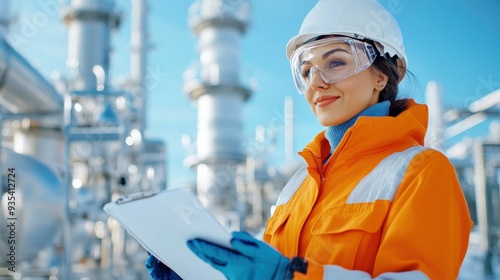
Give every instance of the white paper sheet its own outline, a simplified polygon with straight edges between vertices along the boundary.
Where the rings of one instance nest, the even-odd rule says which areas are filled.
[[[226,279],[223,274],[196,256],[186,245],[187,240],[195,238],[202,238],[229,248],[231,235],[200,203],[196,196],[188,189],[183,189],[164,190],[156,193],[138,193],[121,198],[104,206],[104,210],[117,221],[148,251],[172,269],[185,280],[211,279],[216,280],[222,280]]]

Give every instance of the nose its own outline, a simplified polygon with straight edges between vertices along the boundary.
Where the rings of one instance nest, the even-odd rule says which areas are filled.
[[[321,74],[320,70],[315,67],[314,66],[311,70],[310,74],[309,85],[310,88],[316,91],[319,89],[325,89],[329,87],[329,84],[325,82]]]

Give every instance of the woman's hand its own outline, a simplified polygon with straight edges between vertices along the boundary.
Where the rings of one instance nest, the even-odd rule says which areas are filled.
[[[202,239],[194,239],[187,242],[188,247],[199,257],[206,262],[210,264],[215,268],[220,271],[230,280],[260,280],[283,279],[288,280],[293,278],[293,274],[290,268],[290,260],[282,255],[275,249],[263,242],[254,238],[245,232],[233,232],[231,241],[232,249],[225,248]]]
[[[181,280],[183,279],[179,276],[172,270],[148,252],[149,255],[145,263],[146,268],[149,274],[153,280]]]

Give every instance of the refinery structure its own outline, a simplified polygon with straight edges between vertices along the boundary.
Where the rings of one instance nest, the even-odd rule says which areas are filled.
[[[48,81],[14,48],[7,38],[11,16],[9,12],[10,0],[0,0],[0,123],[2,147],[0,151],[1,180],[0,279],[148,279],[144,266],[146,251],[120,226],[101,210],[103,205],[121,196],[142,191],[159,191],[167,188],[166,159],[168,155],[165,142],[145,137],[147,88],[145,82],[148,49],[147,28],[148,0],[131,0],[130,71],[128,81],[119,87],[111,86],[109,74],[111,32],[119,28],[123,17],[115,10],[115,0],[72,0],[60,10],[61,20],[68,32],[67,79]],[[186,13],[191,27],[198,40],[199,63],[186,68],[184,75],[184,92],[197,106],[197,124],[196,147],[185,160],[185,165],[196,171],[197,181],[194,189],[201,201],[228,230],[242,229],[256,234],[262,228],[281,189],[298,166],[291,166],[271,173],[266,154],[265,140],[261,136],[252,151],[245,147],[243,111],[246,102],[253,94],[241,75],[241,46],[251,14],[250,0],[197,0]],[[487,119],[499,119],[500,89],[474,102],[469,108],[447,109],[441,105],[438,83],[427,84],[426,99],[429,106],[431,123],[426,140],[428,145],[442,151],[449,156],[455,166],[468,201],[478,234],[483,274],[494,274],[500,242],[500,126],[498,121],[492,122],[490,134],[478,140],[463,141],[446,150],[441,143],[447,138],[452,137]],[[285,103],[285,150],[289,151],[293,145],[293,104],[288,98]],[[263,135],[265,127],[257,127],[257,135]],[[15,238],[15,246],[9,242]]]

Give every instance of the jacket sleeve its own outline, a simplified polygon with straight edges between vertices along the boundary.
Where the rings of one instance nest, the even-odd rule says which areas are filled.
[[[411,162],[393,201],[382,230],[381,240],[372,275],[361,271],[348,270],[336,265],[323,265],[309,261],[307,276],[296,272],[293,279],[373,279],[407,279],[457,279],[462,262],[468,247],[468,241],[472,224],[463,193],[456,176],[454,168],[444,155],[434,150],[427,150],[416,156]]]
[[[304,280],[317,279],[334,280],[339,279],[362,280],[429,280],[430,278],[422,272],[417,270],[400,272],[386,272],[379,275],[375,278],[372,278],[371,275],[363,271],[355,270],[349,270],[337,265],[323,265],[313,262],[308,264],[308,270],[307,275],[296,272],[295,271],[293,280]]]

